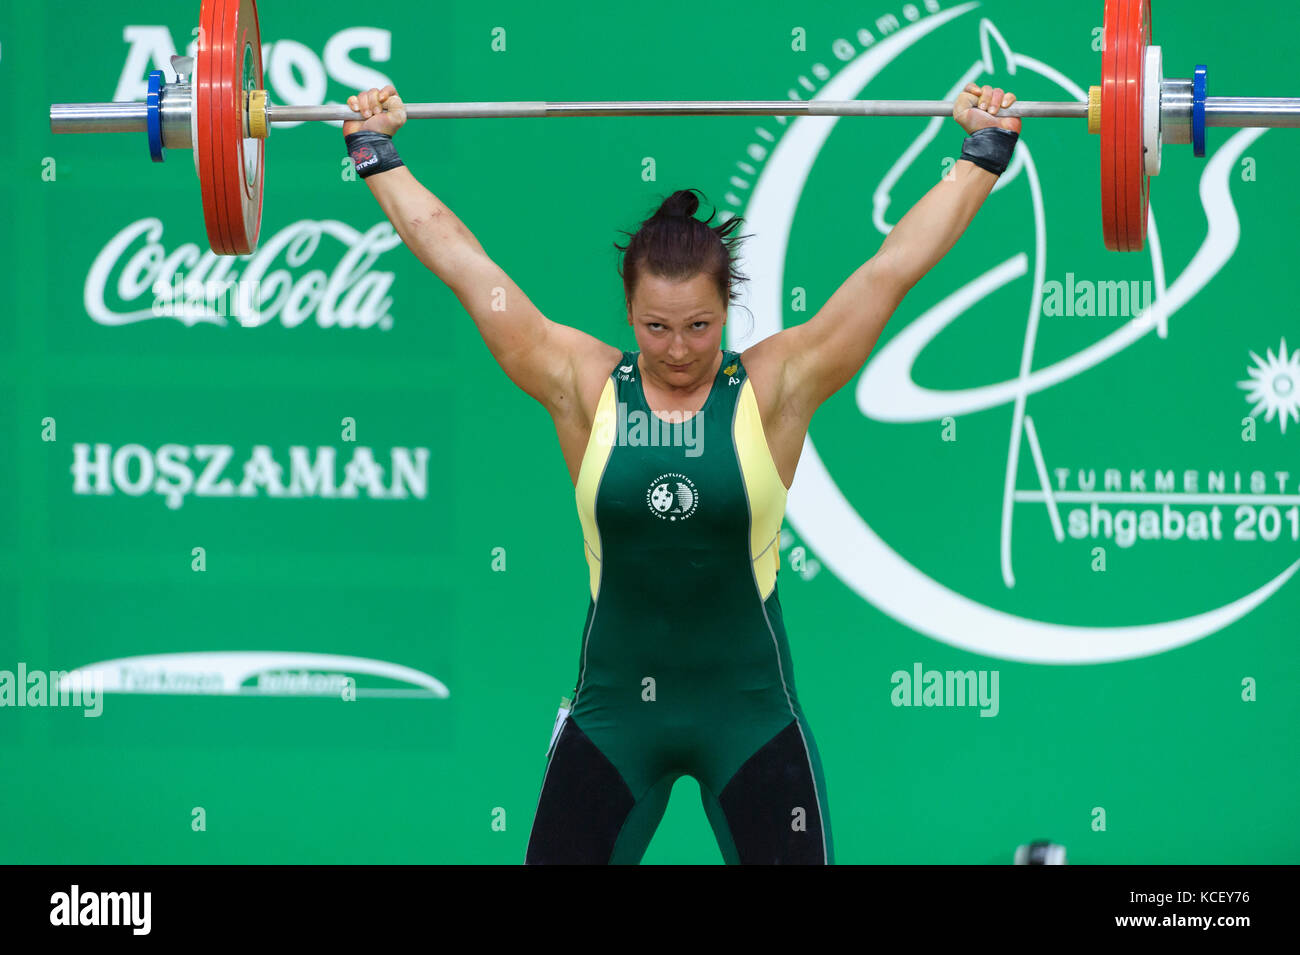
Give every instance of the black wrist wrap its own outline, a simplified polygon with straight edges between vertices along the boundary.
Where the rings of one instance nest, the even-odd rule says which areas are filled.
[[[985,127],[968,136],[965,140],[960,158],[967,160],[999,176],[1003,173],[1010,161],[1019,134],[1000,127]]]
[[[397,153],[389,135],[367,130],[362,130],[345,136],[345,144],[358,174],[363,178],[404,165]]]

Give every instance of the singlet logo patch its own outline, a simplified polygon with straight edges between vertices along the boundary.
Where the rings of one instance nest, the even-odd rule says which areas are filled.
[[[669,472],[658,477],[651,482],[646,494],[646,501],[651,513],[662,519],[672,521],[687,520],[695,511],[698,504],[698,492],[695,484],[688,476],[674,472]]]

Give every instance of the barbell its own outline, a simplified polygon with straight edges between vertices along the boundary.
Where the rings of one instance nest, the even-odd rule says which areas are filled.
[[[192,149],[210,245],[219,254],[249,254],[257,244],[263,203],[265,142],[274,123],[363,119],[347,106],[292,106],[271,104],[264,89],[256,0],[201,0],[199,42],[195,57],[171,57],[177,81],[168,84],[161,70],[149,72],[145,103],[52,104],[49,119],[52,133],[146,132],[152,160],[163,162],[166,149]],[[1105,0],[1101,84],[1090,88],[1087,102],[1019,102],[999,112],[999,116],[1029,118],[1086,117],[1090,134],[1099,135],[1102,224],[1107,249],[1139,252],[1145,245],[1150,177],[1159,174],[1163,143],[1192,144],[1196,157],[1204,157],[1206,127],[1300,127],[1300,98],[1208,97],[1206,66],[1196,66],[1192,80],[1164,79],[1161,47],[1152,45],[1150,0]],[[953,102],[894,100],[824,101],[744,101],[498,102],[411,103],[405,106],[408,119],[684,115],[881,116],[945,116],[953,114]]]

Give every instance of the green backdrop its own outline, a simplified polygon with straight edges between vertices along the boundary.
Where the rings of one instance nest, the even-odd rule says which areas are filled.
[[[151,164],[144,135],[52,136],[48,104],[144,98],[145,75],[191,42],[199,4],[60,4],[0,8],[0,78],[11,117],[2,188],[8,319],[0,324],[0,672],[97,670],[108,682],[95,719],[75,707],[0,706],[0,860],[8,862],[522,862],[558,701],[575,679],[588,575],[571,487],[548,415],[501,373],[453,294],[400,244],[363,182],[348,178],[337,125],[276,126],[268,142],[266,205],[258,251],[231,261],[210,258],[190,153]],[[1098,144],[1076,120],[1026,121],[1015,164],[955,248],[902,302],[863,373],[816,412],[789,503],[779,583],[802,700],[823,757],[839,862],[1003,863],[1034,838],[1064,843],[1072,863],[1299,862],[1296,561],[1300,560],[1300,367],[1293,295],[1294,134],[1211,129],[1206,160],[1171,144],[1152,194],[1154,232],[1144,254],[1107,253],[1101,243]],[[967,76],[1011,89],[1022,99],[1075,99],[1099,78],[1101,2],[1044,8],[1040,2],[583,6],[394,4],[366,11],[333,0],[308,7],[266,1],[260,11],[270,100],[318,104],[391,80],[407,101],[760,98],[945,98]],[[809,318],[960,153],[962,133],[951,119],[684,118],[412,121],[396,138],[404,160],[550,318],[631,349],[613,245],[673,189],[698,186],[725,215],[746,215],[748,298],[727,324],[733,349]],[[1259,54],[1261,32],[1288,31],[1293,15],[1253,0],[1228,10],[1191,0],[1153,12],[1167,77],[1209,63],[1211,95],[1285,95],[1292,63]],[[258,321],[152,316],[153,281],[217,266],[271,296]],[[692,780],[680,780],[646,862],[721,862]],[[997,677],[997,706],[901,705],[897,684],[916,669]],[[1123,282],[1152,283],[1152,308],[1123,315],[1085,304]],[[675,569],[667,566],[650,599],[670,599]]]

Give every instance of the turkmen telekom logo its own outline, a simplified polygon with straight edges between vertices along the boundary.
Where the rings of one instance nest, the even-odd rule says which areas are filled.
[[[74,685],[76,680],[101,679],[104,693],[190,695],[358,698],[407,698],[446,699],[450,692],[442,682],[422,671],[386,661],[344,655],[287,651],[196,651],[132,656],[85,665],[60,679]]]
[[[1152,333],[1166,338],[1169,319],[1215,277],[1234,252],[1241,229],[1227,183],[1242,152],[1266,130],[1236,132],[1207,162],[1199,189],[1208,224],[1206,237],[1182,273],[1168,281],[1153,212],[1147,239],[1155,294],[1128,321],[1103,325],[1084,348],[1035,369],[1034,355],[1045,291],[1060,290],[1047,281],[1047,208],[1030,137],[1022,139],[994,194],[1015,182],[1032,207],[1032,218],[1002,213],[1004,241],[987,250],[987,262],[943,264],[961,276],[958,288],[914,317],[901,307],[856,384],[857,407],[869,421],[909,425],[1007,408],[1010,438],[1004,473],[962,473],[963,492],[1001,495],[1000,540],[971,550],[997,562],[1005,593],[1015,586],[1014,539],[1016,505],[1038,510],[1034,524],[1022,518],[1021,536],[1053,534],[1056,541],[1100,536],[1120,543],[1121,513],[1128,540],[1294,540],[1296,478],[1277,461],[1246,472],[1168,469],[1151,474],[1106,467],[1105,487],[1098,487],[1086,468],[1066,468],[1070,433],[1052,435],[1055,460],[1045,453],[1026,408],[1029,397],[1077,378],[1079,417],[1088,423],[1087,372]],[[825,564],[858,594],[910,628],[955,646],[1005,659],[1047,663],[1092,663],[1145,656],[1180,646],[1221,630],[1267,600],[1292,577],[1300,561],[1263,571],[1241,586],[1252,589],[1221,607],[1180,618],[1122,626],[1069,625],[1002,611],[925,574],[874,531],[870,521],[899,501],[853,500],[854,482],[833,476],[809,433],[787,503],[788,519]],[[819,61],[800,80],[790,96],[836,100],[877,98],[870,84],[900,56],[911,51],[908,63],[926,63],[905,85],[916,97],[953,100],[968,82],[1035,92],[1022,98],[1087,100],[1085,89],[1040,59],[1014,51],[991,20],[966,17],[981,6],[967,2],[943,11],[936,0],[905,6],[903,22],[887,13],[868,28],[834,40],[827,52],[843,65],[836,74]],[[745,255],[756,340],[781,330],[788,286],[786,262],[793,222],[806,183],[838,119],[815,117],[791,120],[779,138],[762,128],[737,167],[726,202],[743,208],[750,239]],[[1015,378],[947,390],[922,387],[913,380],[912,366],[940,333],[972,310],[996,354],[1021,369]],[[914,163],[938,176],[945,140],[925,151],[941,132],[956,141],[952,119],[934,117],[915,140],[890,147],[888,171],[874,184],[872,224],[886,235],[891,190]],[[927,83],[932,63],[953,60],[933,52],[947,23],[971,37],[972,61],[931,91]],[[1217,348],[1238,347],[1243,357],[1265,345],[1259,338],[1246,340],[1234,324],[1217,323]],[[1022,333],[1007,337],[1007,305],[1022,288],[1029,292]],[[868,452],[880,467],[924,467],[906,455],[873,445]],[[867,203],[855,198],[834,211],[836,224],[856,223]],[[1022,452],[1037,478],[1037,490],[1017,488]],[[1204,448],[1186,447],[1185,468],[1204,468]],[[1289,409],[1286,381],[1264,385]],[[865,188],[848,177],[834,186],[839,193]],[[1170,508],[1206,505],[1213,506],[1185,516]],[[1165,598],[1196,600],[1195,587]],[[878,143],[893,143],[882,119]],[[1253,389],[1254,414],[1267,405]],[[1142,435],[1126,435],[1128,446],[1142,445]],[[1150,510],[1099,513],[1132,505]],[[1066,608],[1085,618],[1093,607]],[[1099,234],[1094,211],[1085,226]],[[1058,223],[1058,233],[1084,227]],[[1229,421],[1253,411],[1242,405]],[[996,305],[979,307],[1000,290]],[[728,348],[742,344],[733,331]],[[964,373],[980,381],[978,367]],[[1061,274],[1070,263],[1052,262]]]

